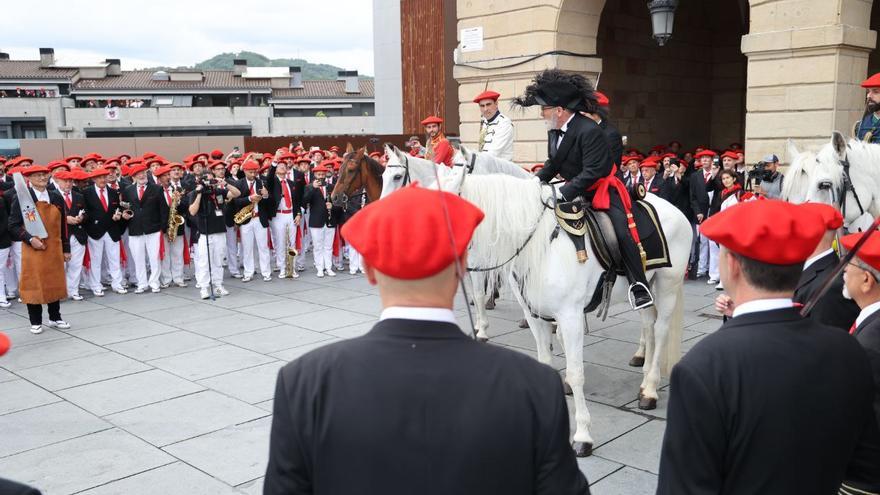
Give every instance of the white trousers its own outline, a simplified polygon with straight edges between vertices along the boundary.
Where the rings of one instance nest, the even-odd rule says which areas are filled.
[[[7,259],[3,266],[5,273],[6,293],[11,294],[17,292],[19,275],[21,271],[21,241],[13,241]]]
[[[158,289],[160,286],[161,267],[159,253],[161,231],[149,234],[129,236],[129,246],[132,256],[132,264],[134,268],[138,288],[144,289],[148,287],[152,289]],[[149,261],[149,277],[147,266]]]
[[[310,213],[310,210],[306,210],[301,218],[300,227],[302,230],[302,241],[301,239],[302,247],[302,253],[304,253],[310,249],[312,242],[310,231],[311,230],[308,226],[308,222]]]
[[[720,250],[720,246],[715,242],[710,240],[708,241],[709,247],[709,263],[708,274],[710,279],[716,280],[720,280],[719,262]]]
[[[700,243],[698,256],[699,260],[698,267],[698,274],[704,274],[708,273],[709,266],[709,262],[710,250],[709,245],[711,241],[707,238],[700,232]]]
[[[352,273],[356,272],[358,270],[363,270],[362,260],[361,256],[353,247],[353,246],[348,245],[349,263],[349,272]]]
[[[65,265],[65,271],[68,296],[79,295],[79,286],[83,269],[83,264],[86,246],[78,241],[75,236],[71,235],[70,239],[71,259]]]
[[[164,285],[172,282],[179,283],[183,283],[183,276],[185,240],[183,235],[178,235],[173,243],[169,242],[167,235],[162,241],[164,244],[164,257],[161,261],[161,273],[160,282]]]
[[[12,248],[4,248],[0,250],[0,267],[3,267],[5,269],[0,269],[0,301],[5,301],[7,300],[5,291],[4,286],[6,282],[6,273],[5,266],[8,261],[11,249]]]
[[[332,270],[332,248],[335,231],[333,228],[321,227],[323,228],[309,228],[312,239],[313,257],[317,271]]]
[[[226,253],[227,267],[231,274],[240,274],[241,260],[239,251],[238,234],[237,227],[233,226],[234,227],[227,227],[225,236],[226,246]]]
[[[270,221],[270,226],[274,250],[276,267],[280,270],[281,274],[286,274],[285,270],[286,254],[286,246],[295,246],[296,234],[296,227],[291,214],[285,214],[279,213]]]
[[[123,282],[120,267],[120,251],[119,242],[114,242],[109,235],[109,233],[105,233],[101,238],[96,240],[89,237],[88,242],[88,247],[90,255],[90,286],[93,291],[98,291],[103,289],[101,282],[101,265],[105,257],[108,265],[107,267],[111,280],[111,287],[116,290],[121,290]]]
[[[259,260],[260,272],[264,277],[271,276],[270,255],[268,245],[268,238],[267,229],[263,227],[258,218],[254,218],[246,224],[240,226],[243,263],[244,271],[243,276],[248,277],[253,276],[255,269],[254,258],[255,252],[255,245]]]
[[[223,286],[223,269],[222,262],[226,254],[226,249],[225,234],[221,233],[206,235],[200,235],[197,245],[197,259],[195,271],[196,280],[199,286],[204,290],[209,290],[209,282],[213,283],[214,288]],[[210,272],[209,272],[208,241],[210,236]]]
[[[130,245],[129,235],[127,231],[122,234],[120,242],[121,242],[125,251],[125,256],[126,262],[124,266],[123,275],[124,278],[137,280],[137,268],[134,262]]]

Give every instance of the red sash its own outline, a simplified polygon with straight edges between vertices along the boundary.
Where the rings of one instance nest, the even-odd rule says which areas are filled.
[[[597,180],[587,191],[595,192],[591,203],[593,208],[597,210],[608,210],[610,206],[610,189],[614,188],[620,197],[628,220],[628,226],[634,242],[638,244],[640,240],[632,214],[632,206],[630,195],[622,181],[616,176],[618,166],[614,165],[609,175]]]

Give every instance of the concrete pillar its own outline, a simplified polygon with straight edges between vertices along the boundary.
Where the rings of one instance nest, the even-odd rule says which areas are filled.
[[[866,76],[869,53],[876,48],[877,36],[869,27],[872,4],[871,0],[750,0],[751,29],[742,41],[742,51],[748,57],[746,139],[747,162],[755,162],[766,154],[775,153],[785,162],[786,140],[792,137],[800,146],[824,144],[829,141],[832,130],[838,130],[849,136],[853,124],[864,111],[864,90],[858,85]]]

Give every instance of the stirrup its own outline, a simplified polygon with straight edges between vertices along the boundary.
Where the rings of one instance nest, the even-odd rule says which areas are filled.
[[[630,304],[633,310],[638,310],[646,308],[654,305],[654,300],[653,295],[649,289],[643,283],[639,282],[635,282],[630,285],[628,289],[627,297]],[[637,306],[634,299],[633,293],[633,289],[639,286],[644,288],[650,299],[650,300]]]

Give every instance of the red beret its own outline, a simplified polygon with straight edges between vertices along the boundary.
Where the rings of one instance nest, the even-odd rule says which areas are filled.
[[[69,161],[68,162],[73,160],[82,161],[82,157],[78,155],[71,155],[67,157],[66,156],[65,161]]]
[[[606,107],[610,105],[610,101],[608,97],[604,94],[598,91],[594,93],[597,99],[597,104],[600,106]]]
[[[45,166],[41,165],[32,165],[22,169],[21,172],[23,176],[28,176],[35,173],[49,173],[49,169]]]
[[[639,168],[645,168],[647,167],[656,169],[659,165],[659,157],[653,156],[655,157],[649,157],[644,160],[639,164]]]
[[[270,167],[272,165],[268,163],[263,165],[262,165],[259,170],[260,173],[267,171]]]
[[[867,79],[860,84],[864,88],[876,88],[880,87],[880,73],[877,73]]]
[[[488,90],[483,92],[476,96],[473,100],[474,103],[478,103],[482,100],[489,99],[497,101],[500,96],[500,94],[494,91]],[[424,121],[422,124],[425,125]]]
[[[329,150],[335,152],[339,152],[340,150],[340,148],[339,147],[334,145],[329,148]]]
[[[11,342],[8,336],[4,333],[0,332],[0,356],[4,355],[9,350],[11,346]]]
[[[92,160],[96,161],[104,159],[103,158],[100,154],[96,153],[89,153],[84,156],[82,160],[83,162]]]
[[[425,126],[429,124],[441,124],[443,123],[443,119],[439,117],[435,116],[430,116],[421,121],[421,126]]]
[[[314,173],[319,172],[324,172],[326,173],[332,171],[328,168],[327,168],[323,163],[319,165],[314,167],[311,171]]]
[[[474,205],[456,195],[411,185],[368,205],[343,225],[341,234],[362,255],[365,262],[380,272],[394,278],[408,280],[427,278],[445,269],[464,254],[475,230],[484,217],[483,212]],[[447,212],[452,221],[452,238],[447,221]]]
[[[292,159],[296,159],[296,155],[292,153],[288,152],[283,152],[279,157],[280,160]]]
[[[108,168],[119,168],[119,160],[115,159],[114,159],[106,161],[103,165],[103,167]],[[141,162],[136,162],[139,163]]]
[[[301,163],[305,162],[306,163],[310,163],[311,161],[309,157],[304,155],[296,159],[296,163]]]
[[[148,160],[154,158],[158,156],[156,153],[150,152],[145,152],[142,156],[144,160]]]
[[[190,161],[197,161],[202,159],[207,160],[211,157],[206,153],[198,153],[193,155],[192,154]],[[222,154],[221,157],[222,159]]]
[[[117,157],[118,158],[116,159],[120,161],[124,159],[127,161],[131,159],[131,155],[126,154],[122,154]]]
[[[834,207],[830,205],[822,203],[805,203],[801,205],[803,208],[812,210],[822,218],[825,224],[826,230],[838,230],[843,224],[843,218],[840,212]]]
[[[135,175],[141,172],[142,172],[146,171],[149,167],[145,164],[141,163],[142,164],[137,164],[133,166],[129,167],[128,175],[133,177]],[[153,160],[149,163],[151,163],[155,162],[155,160]]]
[[[76,169],[68,173],[70,178],[70,179],[80,181],[88,180],[90,177],[89,173],[85,172],[85,170],[81,169]]]
[[[214,161],[210,161],[208,165],[208,169],[213,169],[219,166],[219,167],[223,167],[225,169],[226,166],[224,162],[219,160],[212,160]],[[249,163],[255,163],[253,164],[257,167],[253,170],[257,170],[258,166],[259,165],[252,161],[249,161]],[[193,166],[201,162],[193,162]]]
[[[628,162],[633,161],[641,162],[640,161],[644,158],[640,155],[628,155],[630,156],[626,156],[622,157],[622,162],[625,166]]]
[[[53,171],[58,168],[64,167],[69,169],[70,165],[64,161],[52,161],[47,166],[50,171]]]
[[[735,160],[739,159],[738,158],[737,154],[735,151],[729,150],[724,152],[721,156],[722,159],[726,157]]]
[[[718,155],[713,151],[711,150],[704,150],[697,153],[694,156],[695,160],[705,156],[706,156],[714,158],[714,157]]]
[[[880,270],[880,236],[875,232],[862,246],[856,254],[862,261],[877,270]],[[852,250],[864,233],[855,233],[840,237],[841,246],[848,251]]]
[[[216,159],[222,159],[224,155],[223,151],[219,150],[220,149],[215,149],[210,152],[210,157]],[[202,154],[196,155],[197,158],[200,155],[204,154],[203,152]]]
[[[260,166],[257,162],[252,160],[247,160],[249,161],[245,162],[242,168],[245,171],[260,171]],[[212,164],[212,168],[217,165],[223,165],[223,162],[217,162]]]
[[[165,164],[166,162],[163,158],[159,157],[153,157],[155,158],[147,159],[145,161],[145,165],[147,168],[151,168],[153,164],[158,164],[161,166]]]
[[[810,257],[826,231],[826,222],[821,213],[813,208],[777,200],[764,200],[739,203],[709,217],[700,227],[700,233],[737,254],[759,261],[776,265],[790,265],[803,262]]]
[[[157,177],[157,178],[170,172],[172,168],[170,165],[164,165],[159,168],[155,171],[154,176]]]
[[[184,169],[186,168],[181,163],[173,162],[168,164],[165,166],[169,169],[167,170],[170,171],[175,168],[179,168]]]

